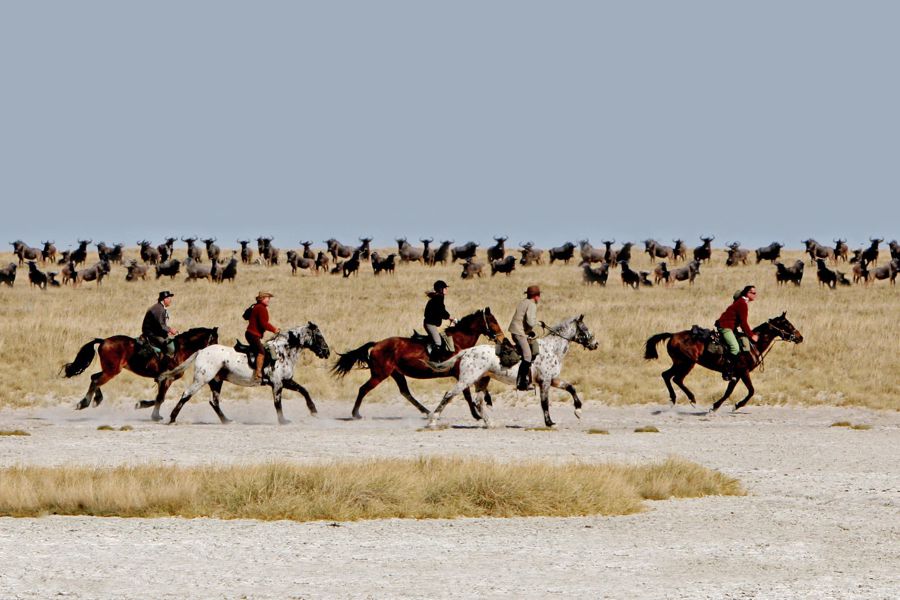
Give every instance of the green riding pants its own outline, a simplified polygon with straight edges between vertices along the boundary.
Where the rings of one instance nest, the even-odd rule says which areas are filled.
[[[740,346],[734,331],[730,329],[719,328],[718,330],[722,339],[726,346],[729,354],[736,355],[740,354]]]

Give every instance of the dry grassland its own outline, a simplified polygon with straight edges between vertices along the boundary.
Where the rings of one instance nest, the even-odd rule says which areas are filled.
[[[269,464],[260,466],[192,467],[135,466],[104,469],[81,467],[42,468],[19,467],[0,470],[0,516],[30,517],[50,514],[131,517],[174,516],[306,521],[319,520],[351,521],[359,519],[619,515],[640,512],[644,499],[692,498],[710,495],[740,495],[744,493],[736,479],[679,458],[642,466],[571,464],[559,465],[535,462],[509,464],[475,459],[424,458],[416,460],[384,459],[375,461],[310,465]]]
[[[900,319],[900,290],[884,282],[829,291],[816,285],[815,268],[808,265],[802,287],[776,287],[771,264],[725,268],[725,254],[719,250],[691,288],[686,284],[635,290],[621,287],[618,270],[612,270],[607,288],[584,286],[577,263],[518,268],[511,276],[486,277],[472,281],[460,280],[460,265],[430,268],[419,265],[398,265],[396,276],[375,276],[365,262],[358,277],[291,275],[289,267],[240,267],[236,284],[185,283],[184,278],[126,282],[124,267],[114,266],[111,276],[99,288],[94,284],[41,291],[28,287],[27,268],[20,269],[15,288],[0,287],[0,406],[25,406],[45,402],[77,402],[87,389],[89,374],[98,371],[97,361],[81,376],[68,381],[57,376],[61,364],[73,359],[78,349],[90,339],[118,334],[137,335],[143,315],[162,288],[174,290],[173,325],[181,330],[196,326],[219,326],[222,344],[243,336],[242,312],[261,288],[275,293],[271,308],[273,322],[283,327],[311,320],[321,327],[333,351],[347,351],[369,341],[420,330],[426,291],[437,277],[449,281],[448,310],[457,317],[489,305],[505,328],[526,285],[539,283],[544,291],[539,317],[549,323],[583,312],[601,347],[592,353],[575,346],[567,357],[563,376],[575,384],[585,399],[613,405],[668,402],[660,372],[669,366],[668,356],[649,362],[642,359],[644,341],[655,332],[683,330],[696,323],[709,327],[730,301],[733,292],[749,282],[759,286],[759,298],[751,307],[751,323],[785,312],[806,338],[800,346],[779,342],[766,359],[765,370],[754,375],[758,393],[753,403],[850,406],[900,409]],[[297,377],[316,398],[346,399],[348,413],[366,372],[354,372],[341,382],[330,377],[327,363],[304,353]],[[103,388],[108,401],[153,398],[153,382],[125,373]],[[697,368],[686,381],[706,406],[725,389],[718,375]],[[447,380],[411,382],[412,390],[427,406],[434,406],[449,384]],[[248,397],[271,401],[267,390],[225,387],[223,403]],[[400,398],[394,382],[386,381],[368,399]],[[634,269],[650,270],[652,263],[646,254],[636,254]],[[185,386],[179,381],[170,392],[168,406]],[[786,253],[786,263],[804,255],[795,251]],[[9,253],[0,255],[0,265],[15,259]],[[206,402],[205,392],[196,400]]]

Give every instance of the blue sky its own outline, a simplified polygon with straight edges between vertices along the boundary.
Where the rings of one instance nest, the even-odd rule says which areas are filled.
[[[270,234],[283,249],[305,239],[374,237],[379,245],[391,245],[395,237],[489,241],[493,234],[552,246],[566,240],[684,238],[693,244],[702,233],[752,246],[780,240],[795,248],[809,235],[826,242],[840,235],[856,246],[870,236],[900,238],[898,80],[900,3],[892,2],[532,2],[519,0],[479,2],[6,2],[0,5],[0,115],[0,192],[4,241],[54,239],[64,247],[80,235],[110,242],[179,235],[216,235],[220,241]]]

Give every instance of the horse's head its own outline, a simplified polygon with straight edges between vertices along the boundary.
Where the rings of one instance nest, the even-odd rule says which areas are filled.
[[[201,328],[193,328],[177,335],[175,338],[176,343],[182,347],[188,349],[198,350],[218,343],[218,328]]]
[[[786,341],[793,342],[798,344],[803,342],[803,336],[786,317],[786,312],[783,312],[780,316],[769,319],[767,323],[770,328],[776,336]]]
[[[306,324],[308,325],[297,328],[288,331],[288,345],[292,348],[296,348],[301,347],[310,349],[318,358],[328,358],[330,355],[330,349],[320,329],[311,321]]]
[[[573,339],[571,340],[582,345],[589,350],[597,350],[598,344],[589,328],[584,322],[584,315],[582,314],[577,317],[573,322],[575,330]]]

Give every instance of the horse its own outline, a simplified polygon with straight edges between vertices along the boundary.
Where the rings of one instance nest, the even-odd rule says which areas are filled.
[[[218,342],[218,328],[195,328],[174,336],[175,353],[173,357],[159,356],[155,355],[148,357],[137,352],[139,343],[133,338],[122,335],[113,336],[108,338],[96,338],[84,345],[77,354],[73,362],[64,365],[63,369],[65,378],[70,378],[80,374],[91,364],[95,355],[94,345],[99,344],[96,352],[100,357],[101,371],[91,376],[91,383],[86,394],[76,407],[77,410],[88,408],[93,397],[94,406],[98,406],[104,400],[100,388],[125,368],[142,377],[157,378],[163,371],[181,363],[196,352],[201,349]],[[155,401],[139,401],[135,408],[155,407],[151,418],[155,421],[163,420],[158,412],[173,379],[157,380],[158,391]]]
[[[706,352],[706,342],[696,338],[689,330],[675,333],[660,333],[652,336],[646,341],[644,358],[650,360],[659,358],[656,347],[659,342],[668,339],[667,350],[673,362],[672,367],[661,373],[667,387],[672,405],[676,403],[676,396],[671,383],[672,379],[684,391],[693,406],[695,403],[695,395],[684,385],[684,379],[696,364],[717,372],[722,372],[724,367],[723,356]],[[762,363],[763,358],[774,342],[779,339],[799,344],[803,341],[803,336],[786,317],[785,311],[780,316],[769,319],[752,330],[758,337],[755,347],[751,345],[751,352],[739,354],[734,370],[736,377],[730,380],[723,396],[713,404],[710,413],[714,413],[732,393],[739,379],[743,382],[748,391],[747,396],[734,405],[734,412],[745,406],[754,393],[754,388],[749,373]]]
[[[596,349],[598,344],[590,330],[584,322],[584,315],[567,319],[552,327],[545,327],[548,335],[538,340],[539,351],[531,366],[533,379],[539,386],[545,425],[550,428],[555,425],[549,414],[549,391],[551,387],[565,390],[572,395],[576,417],[580,418],[582,403],[573,385],[559,378],[565,356],[572,341],[590,350]],[[489,417],[485,410],[485,392],[491,377],[510,384],[516,384],[520,362],[508,369],[502,366],[493,346],[481,345],[466,350],[448,360],[432,365],[435,370],[445,372],[457,367],[458,371],[458,383],[445,393],[439,405],[429,416],[428,427],[434,427],[442,411],[452,398],[471,385],[476,385],[476,390],[479,394],[479,408],[486,427],[490,426]]]
[[[185,403],[205,385],[209,386],[212,393],[211,406],[223,424],[231,423],[220,408],[220,394],[224,380],[245,387],[265,385],[271,386],[279,424],[284,425],[290,423],[283,415],[281,399],[283,389],[297,391],[304,397],[311,414],[316,415],[317,409],[306,389],[293,379],[295,365],[302,350],[309,347],[318,358],[328,358],[330,350],[320,329],[311,321],[304,326],[298,326],[281,332],[266,344],[270,354],[277,356],[273,364],[264,368],[264,378],[262,383],[253,380],[254,369],[245,353],[223,345],[213,345],[200,350],[175,368],[160,375],[159,379],[180,376],[191,364],[195,365],[193,380],[183,394],[170,416],[169,424],[174,424],[178,415]]]
[[[430,367],[426,348],[430,338],[390,337],[377,342],[368,342],[356,349],[342,354],[331,370],[336,378],[342,378],[358,364],[368,366],[371,376],[359,389],[352,413],[353,419],[361,419],[359,409],[364,397],[388,377],[393,378],[403,396],[423,414],[428,415],[429,410],[411,395],[405,376],[421,379],[427,379],[451,376],[451,372],[436,372]],[[472,347],[481,335],[487,335],[493,342],[505,339],[501,328],[488,306],[460,319],[458,323],[444,330],[452,340],[457,351]],[[467,389],[466,397],[474,418],[480,419]]]

